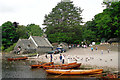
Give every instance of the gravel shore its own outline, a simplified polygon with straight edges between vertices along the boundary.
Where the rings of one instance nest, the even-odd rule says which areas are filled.
[[[97,49],[99,50],[95,50],[91,51],[90,47],[86,48],[74,48],[67,51],[68,52],[60,53],[63,54],[65,57],[65,63],[69,63],[73,62],[82,63],[82,66],[96,68],[105,68],[103,69],[111,71],[115,70],[113,71],[118,71],[118,52],[116,51],[110,51],[109,54],[107,50],[103,50],[103,54],[101,54],[101,50]],[[42,62],[50,62],[50,54],[47,54],[48,58],[45,57],[45,54],[38,57],[36,56],[34,57],[30,57],[29,60],[34,60]],[[54,54],[53,57],[53,62],[57,64],[61,64],[60,61],[59,56],[61,55],[59,54]]]

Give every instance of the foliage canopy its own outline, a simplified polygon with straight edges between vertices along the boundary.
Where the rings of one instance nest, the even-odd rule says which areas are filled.
[[[81,8],[73,7],[75,6],[71,3],[73,2],[62,2],[58,3],[56,7],[51,10],[53,11],[49,13],[51,14],[45,15],[45,19],[43,25],[47,26],[46,27],[45,30],[46,28],[46,32],[44,32],[48,35],[48,39],[52,42],[61,42],[63,41],[69,43],[75,43],[80,41],[81,39],[82,34],[81,29],[82,31],[80,23],[82,23],[82,19],[81,15],[82,11]]]

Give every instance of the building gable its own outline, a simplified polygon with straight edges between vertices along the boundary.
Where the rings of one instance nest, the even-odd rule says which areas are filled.
[[[16,48],[21,47],[23,49],[35,49],[35,46],[33,42],[27,39],[19,39],[14,49],[18,49]]]
[[[53,47],[50,42],[49,42],[47,38],[43,37],[35,36],[30,36],[29,40],[30,39],[31,39],[37,47]]]

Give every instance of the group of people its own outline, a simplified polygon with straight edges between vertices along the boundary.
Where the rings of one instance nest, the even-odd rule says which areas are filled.
[[[63,64],[64,64],[65,60],[65,55],[60,54],[59,59],[60,59],[60,63]],[[50,54],[50,62],[54,61],[53,60],[53,54]]]
[[[91,51],[93,51],[93,47],[91,47]],[[96,47],[95,50],[98,50],[98,47]]]
[[[93,51],[93,47],[91,47],[91,51]],[[108,48],[107,52],[109,53],[110,51]],[[103,50],[101,50],[101,54],[103,54]],[[98,50],[98,47],[96,47],[95,50]]]

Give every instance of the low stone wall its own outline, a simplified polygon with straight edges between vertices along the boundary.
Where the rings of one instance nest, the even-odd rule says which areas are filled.
[[[40,47],[42,48],[37,48],[36,52],[40,54],[47,53],[45,52],[52,51],[52,48],[46,47],[44,48]]]

